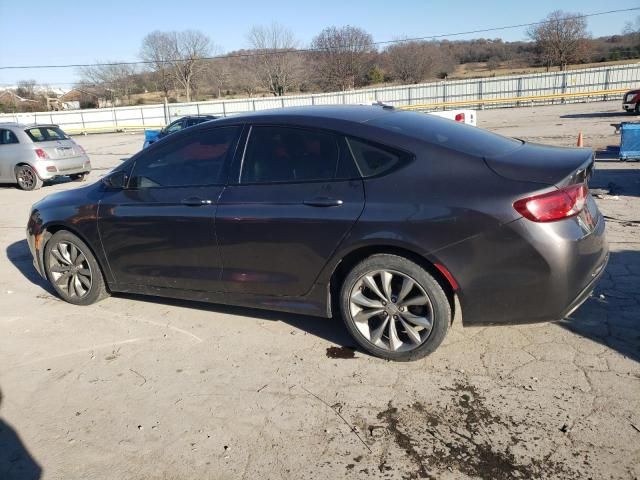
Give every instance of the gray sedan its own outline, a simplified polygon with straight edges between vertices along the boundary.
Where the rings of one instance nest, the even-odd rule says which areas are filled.
[[[22,190],[34,190],[40,188],[45,180],[49,180],[61,176],[68,176],[73,180],[83,180],[91,170],[91,164],[89,158],[83,148],[77,144],[56,125],[24,125],[16,123],[0,123],[0,183],[16,183]]]

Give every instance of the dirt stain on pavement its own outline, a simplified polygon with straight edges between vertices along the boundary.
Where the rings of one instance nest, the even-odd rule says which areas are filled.
[[[442,471],[459,472],[474,478],[501,480],[517,478],[554,478],[575,479],[582,478],[581,473],[570,470],[563,465],[549,460],[549,455],[543,458],[517,458],[511,450],[512,445],[525,440],[513,434],[520,427],[510,418],[504,418],[492,413],[485,403],[485,399],[474,386],[458,382],[451,388],[442,389],[450,392],[452,397],[446,405],[431,406],[416,402],[401,409],[395,407],[389,401],[388,408],[377,415],[378,420],[383,422],[393,442],[406,455],[413,465],[413,470],[404,473],[406,479],[439,478]],[[495,438],[506,438],[511,440],[507,446]],[[382,459],[381,472],[387,467],[387,459]]]
[[[326,355],[328,358],[339,359],[351,359],[355,358],[355,349],[352,347],[343,346],[339,347],[332,346],[334,347],[328,347],[326,351]]]

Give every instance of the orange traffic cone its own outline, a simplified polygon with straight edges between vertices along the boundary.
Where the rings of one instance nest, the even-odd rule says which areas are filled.
[[[583,139],[583,135],[581,131],[580,131],[578,136],[577,143],[577,147],[582,147],[584,146]]]

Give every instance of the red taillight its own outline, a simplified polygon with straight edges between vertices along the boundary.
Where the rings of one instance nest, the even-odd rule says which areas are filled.
[[[465,113],[459,113],[455,115],[455,121],[458,122],[465,122]]]
[[[571,217],[576,215],[581,212],[584,207],[588,193],[588,187],[583,183],[573,185],[548,193],[525,198],[514,202],[513,206],[521,215],[530,220],[536,222],[551,222]]]
[[[48,154],[42,149],[38,148],[34,150],[36,151],[35,152],[38,157],[42,159],[46,159],[48,158]]]

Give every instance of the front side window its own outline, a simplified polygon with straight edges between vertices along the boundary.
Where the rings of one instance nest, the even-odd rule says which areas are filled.
[[[0,145],[16,144],[19,143],[17,136],[11,131],[6,129],[0,129]]]
[[[129,186],[135,188],[174,187],[212,185],[224,183],[223,175],[225,170],[225,166],[231,159],[234,152],[239,132],[241,127],[230,126],[195,132],[170,141],[161,148],[143,153],[134,166]]]
[[[319,131],[289,127],[271,126],[254,126],[251,131],[243,161],[241,183],[267,183],[317,181],[332,180],[340,177],[343,170],[340,166],[341,162],[341,157],[347,159],[344,155],[346,148],[342,139],[330,133]]]
[[[183,127],[183,120],[178,120],[167,127],[166,133],[169,134],[174,133],[180,131]]]
[[[27,134],[33,142],[37,142],[52,141],[70,139],[60,128],[56,127],[36,127],[25,130]]]

